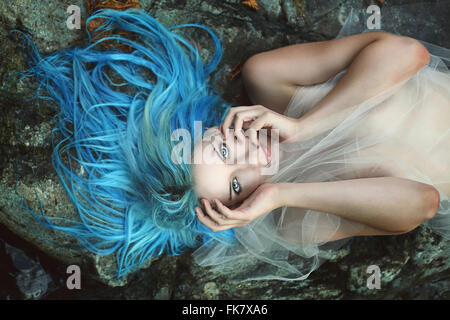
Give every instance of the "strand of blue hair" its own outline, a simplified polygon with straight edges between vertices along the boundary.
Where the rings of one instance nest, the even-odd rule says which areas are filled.
[[[30,68],[21,73],[21,79],[34,76],[40,84],[36,94],[39,98],[52,100],[58,108],[57,126],[58,140],[52,139],[52,164],[67,194],[75,206],[79,217],[76,221],[45,215],[43,210],[37,213],[24,206],[40,223],[74,236],[89,250],[96,254],[117,254],[118,278],[136,269],[145,262],[162,254],[177,255],[189,247],[193,248],[214,239],[232,245],[234,236],[232,229],[214,233],[196,219],[195,208],[199,203],[192,186],[192,178],[189,164],[176,164],[171,159],[171,151],[175,144],[170,135],[176,129],[186,129],[194,138],[194,121],[202,121],[203,128],[214,126],[221,122],[229,107],[211,85],[217,76],[208,78],[217,67],[222,57],[222,47],[219,39],[208,27],[198,24],[186,24],[166,28],[150,15],[141,10],[131,9],[125,11],[99,10],[86,21],[87,26],[92,19],[103,19],[102,25],[96,29],[97,36],[95,42],[89,33],[89,44],[58,51],[45,57],[41,56],[33,42],[25,35],[24,46]],[[210,33],[215,45],[215,54],[208,65],[204,65],[198,51],[187,39],[170,30],[184,27],[200,28]],[[129,53],[118,50],[101,48],[100,43],[113,40],[132,48]],[[124,30],[130,37],[116,34],[99,37],[110,30]],[[48,93],[47,97],[38,95],[44,87]],[[155,76],[155,82],[149,81],[148,73]]]

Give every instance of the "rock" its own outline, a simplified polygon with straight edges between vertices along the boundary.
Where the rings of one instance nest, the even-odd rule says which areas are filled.
[[[287,0],[283,0],[282,3],[282,8],[284,12],[288,25],[292,26],[293,27],[303,27],[305,24],[305,19],[307,19],[306,15],[305,8],[303,1],[295,0],[297,1]]]
[[[387,237],[357,237],[343,247],[306,280],[297,282],[259,281],[239,282],[239,272],[252,272],[260,267],[256,261],[243,261],[235,266],[235,275],[230,277],[214,273],[208,268],[201,268],[193,263],[189,250],[177,257],[162,257],[146,264],[138,272],[117,280],[115,256],[96,256],[85,250],[80,250],[77,242],[64,234],[44,227],[22,208],[18,190],[32,210],[40,210],[40,198],[48,216],[75,218],[76,213],[51,165],[51,131],[55,124],[53,106],[46,102],[26,99],[33,97],[36,84],[30,81],[22,81],[0,91],[0,105],[3,111],[0,115],[0,223],[13,233],[39,249],[40,262],[47,258],[57,259],[50,274],[59,288],[50,297],[91,298],[164,299],[292,299],[422,298],[446,299],[450,297],[448,281],[450,270],[449,243],[422,226],[406,235]],[[200,23],[210,27],[222,40],[224,53],[219,69],[223,70],[216,83],[216,87],[226,101],[238,106],[242,101],[242,81],[238,76],[230,82],[229,76],[233,67],[256,53],[296,43],[330,39],[336,36],[351,8],[364,8],[370,1],[345,0],[339,1],[259,0],[260,9],[255,11],[243,5],[240,0],[212,1],[189,0],[180,1],[168,0],[162,1],[140,0],[141,7],[167,26],[188,23]],[[25,69],[25,61],[21,53],[21,36],[8,32],[15,27],[28,32],[41,52],[46,53],[66,48],[68,42],[78,39],[81,34],[79,30],[68,30],[65,24],[67,7],[71,4],[79,5],[85,18],[84,0],[66,0],[46,2],[29,0],[6,1],[0,9],[0,44],[2,48],[2,60],[0,66],[0,86],[5,85],[9,73]],[[448,9],[438,4],[431,6],[424,4],[422,17],[406,13],[400,17],[393,12],[391,22],[397,31],[413,36],[417,35],[439,45],[450,47],[449,35],[441,31],[447,23]],[[69,291],[65,287],[66,267],[73,264],[81,266],[83,291]],[[213,55],[213,47],[206,32],[184,29],[182,33],[195,38],[202,46],[201,56],[206,60]],[[378,265],[381,273],[381,289],[367,288],[367,268],[371,265]],[[391,1],[378,5],[383,9],[406,1]],[[0,238],[8,237],[0,229]]]
[[[155,294],[154,299],[157,300],[168,300],[170,298],[169,287],[166,285],[165,285]]]
[[[31,259],[21,250],[11,246],[4,242],[6,252],[11,258],[13,266],[17,271],[13,275],[16,281],[17,286],[26,299],[39,299],[47,293],[48,288],[48,284],[52,282],[50,275],[46,273],[39,262]]]
[[[258,1],[260,8],[265,11],[265,15],[266,15],[269,22],[275,21],[279,20],[282,13],[281,2],[280,0],[260,0]]]
[[[208,282],[204,285],[203,289],[203,293],[205,298],[209,300],[216,300],[219,298],[219,294],[220,292],[215,282]]]

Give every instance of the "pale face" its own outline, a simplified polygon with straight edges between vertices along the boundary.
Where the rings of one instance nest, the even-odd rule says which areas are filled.
[[[193,163],[192,168],[193,179],[195,192],[199,198],[205,198],[209,200],[218,199],[224,204],[228,206],[232,206],[241,202],[246,198],[261,184],[270,176],[260,174],[262,169],[270,164],[270,139],[258,139],[259,148],[251,143],[249,138],[245,136],[240,140],[233,134],[228,134],[226,139],[217,126],[206,131],[203,140],[199,141],[194,147],[194,157],[201,159],[201,163]],[[269,141],[266,145],[265,140]]]

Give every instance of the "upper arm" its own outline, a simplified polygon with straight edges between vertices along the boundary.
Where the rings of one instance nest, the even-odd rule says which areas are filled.
[[[243,81],[249,96],[253,103],[263,105],[282,113],[296,89],[300,86],[312,85],[326,81],[341,71],[347,68],[362,49],[377,40],[388,39],[386,49],[392,48],[392,52],[385,52],[386,55],[401,55],[406,60],[410,59],[414,63],[422,64],[428,61],[429,55],[426,49],[417,40],[384,32],[369,32],[332,40],[298,44],[291,45],[256,54],[247,60],[242,70]]]

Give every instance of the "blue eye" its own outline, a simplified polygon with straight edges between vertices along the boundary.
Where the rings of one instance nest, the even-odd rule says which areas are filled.
[[[238,194],[241,192],[241,188],[236,178],[233,178],[232,183],[232,187],[234,191]]]
[[[223,158],[227,159],[228,157],[228,149],[225,143],[223,143],[221,147],[221,153],[223,157]]]

